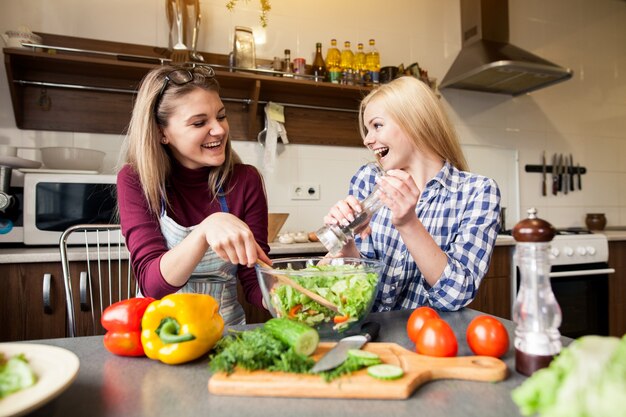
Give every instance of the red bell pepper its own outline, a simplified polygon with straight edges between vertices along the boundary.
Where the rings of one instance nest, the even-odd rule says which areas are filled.
[[[143,356],[145,355],[141,340],[141,321],[144,313],[147,308],[155,299],[147,297],[148,298],[132,298],[114,303],[107,307],[103,312],[101,319],[101,324],[108,331],[104,336],[104,345],[107,350],[114,354],[122,356]]]

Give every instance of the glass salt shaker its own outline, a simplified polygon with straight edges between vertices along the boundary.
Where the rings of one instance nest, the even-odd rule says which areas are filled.
[[[382,201],[379,198],[381,191],[377,183],[370,195],[360,202],[362,209],[361,213],[355,213],[355,219],[346,226],[338,225],[328,225],[323,227],[316,231],[317,237],[329,252],[331,256],[337,255],[349,241],[364,230],[368,225],[372,217],[383,205]],[[379,177],[385,174],[382,172],[376,176]]]
[[[531,207],[528,211],[529,216],[515,225],[512,234],[516,241],[515,258],[520,273],[520,287],[514,304],[513,319],[516,324],[515,337],[514,341],[516,370],[520,373],[529,376],[537,370],[548,366],[554,356],[560,352],[562,345],[558,328],[560,326],[562,317],[560,308],[552,290],[549,276],[550,270],[550,243],[556,233],[552,225],[536,216],[537,210]]]

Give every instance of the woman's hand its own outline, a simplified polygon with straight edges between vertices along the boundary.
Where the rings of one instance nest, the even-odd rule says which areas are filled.
[[[328,214],[324,218],[324,224],[329,225],[346,226],[355,219],[355,215],[360,213],[363,210],[360,203],[354,196],[350,195],[343,200],[338,201],[330,210]]]
[[[392,222],[396,227],[400,227],[416,219],[415,213],[415,209],[421,193],[415,182],[410,174],[402,170],[388,170],[385,176],[378,179],[382,193],[380,193],[380,200],[392,211]]]
[[[258,244],[255,239],[254,235],[246,223],[232,214],[226,213],[215,213],[206,218],[201,224],[203,228],[203,233],[208,244],[215,252],[221,258],[234,264],[239,264],[253,267],[258,258],[259,259],[271,265],[271,261]]]

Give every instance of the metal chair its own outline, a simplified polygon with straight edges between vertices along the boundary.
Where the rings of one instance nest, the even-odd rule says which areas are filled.
[[[107,224],[83,224],[73,226],[64,231],[60,239],[60,250],[64,281],[68,321],[68,332],[70,337],[105,334],[100,323],[100,318],[104,309],[115,302],[135,296],[137,290],[130,264],[130,257],[119,225]],[[79,308],[75,308],[76,301]]]

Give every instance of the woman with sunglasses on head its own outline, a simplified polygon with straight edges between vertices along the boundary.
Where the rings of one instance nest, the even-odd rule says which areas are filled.
[[[349,196],[332,207],[324,220],[327,225],[347,225],[362,209],[359,202],[369,195],[376,184],[380,185],[380,200],[385,205],[373,215],[367,228],[344,246],[339,256],[377,258],[385,263],[373,311],[412,309],[424,304],[448,312],[466,306],[474,299],[481,281],[487,271],[499,227],[500,193],[496,183],[491,179],[467,172],[467,165],[454,131],[439,100],[426,84],[412,77],[401,77],[372,91],[360,104],[359,125],[364,144],[373,152],[377,162],[361,167],[351,180]],[[382,176],[378,175],[381,169],[386,173]]]
[[[262,308],[262,296],[253,266],[258,259],[269,264],[267,236],[267,201],[261,176],[253,166],[243,164],[231,146],[226,110],[219,96],[219,86],[210,67],[185,68],[162,66],[151,71],[143,79],[134,106],[124,150],[124,164],[117,176],[117,187],[120,222],[131,257],[133,269],[141,295],[157,298],[176,292],[193,292],[210,294],[219,302],[221,315],[227,325],[245,323],[244,311],[237,299],[237,278],[241,283],[246,299],[252,304]]]

